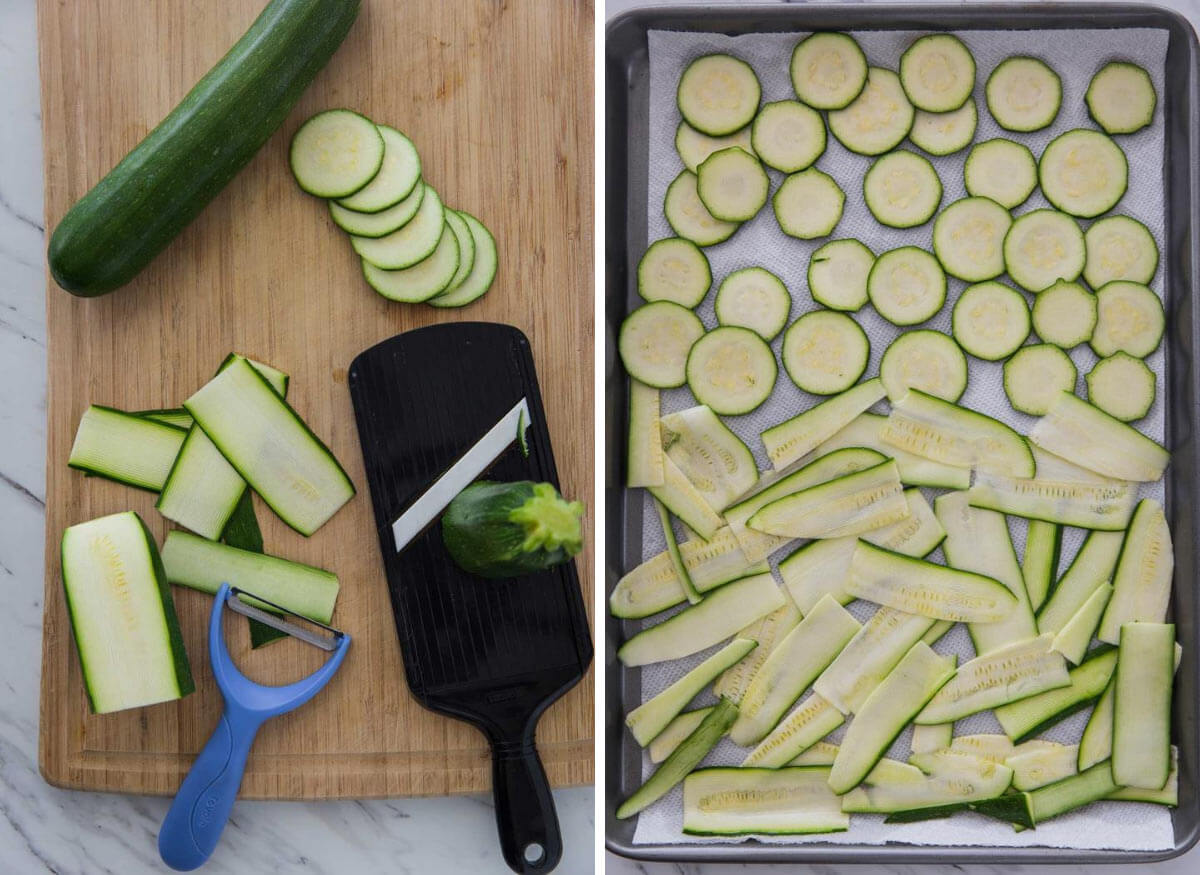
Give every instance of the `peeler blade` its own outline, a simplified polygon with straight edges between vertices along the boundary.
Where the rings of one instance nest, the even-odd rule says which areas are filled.
[[[231,586],[226,597],[226,605],[235,612],[263,623],[300,640],[326,651],[332,651],[337,648],[344,635],[341,631],[298,614],[266,599],[244,590]],[[284,617],[290,617],[324,631],[325,635],[318,634],[303,626]],[[264,610],[244,600],[242,596],[268,606],[271,610]],[[271,611],[285,615],[280,617]]]

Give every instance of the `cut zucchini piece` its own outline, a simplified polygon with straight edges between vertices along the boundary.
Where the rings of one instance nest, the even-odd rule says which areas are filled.
[[[1030,415],[1040,416],[1045,414],[1061,392],[1073,392],[1077,381],[1078,373],[1073,361],[1057,346],[1050,344],[1037,344],[1019,348],[1003,366],[1003,382],[1005,393],[1014,409]],[[1025,307],[1023,298],[1021,304]]]
[[[842,740],[829,777],[829,786],[840,795],[854,788],[865,778],[907,724],[954,674],[955,658],[939,656],[922,642],[917,642],[867,698]]]
[[[69,467],[118,482],[152,491],[159,491],[165,483],[187,435],[187,431],[164,423],[107,407],[91,404],[81,418],[68,460]]]
[[[437,192],[426,184],[424,194],[417,211],[410,221],[390,233],[380,237],[371,238],[352,235],[350,239],[355,252],[367,262],[383,270],[399,270],[413,266],[429,257],[440,244],[445,228],[445,209]]]
[[[174,530],[169,532],[163,546],[162,557],[166,578],[170,583],[212,594],[216,593],[224,582],[251,592],[281,607],[321,623],[330,623],[339,587],[337,575],[319,568],[214,542],[187,532]],[[243,601],[265,607],[251,598],[244,596]]]
[[[459,259],[459,264],[447,287],[438,293],[439,297],[460,286],[472,272],[475,259],[475,239],[467,222],[459,212],[448,208],[445,212],[445,219],[455,238],[458,245]]]
[[[876,378],[866,381],[787,420],[762,432],[761,437],[774,469],[780,470],[803,457],[844,428],[856,417],[886,395],[881,381]]]
[[[1008,426],[988,416],[934,397],[911,388],[905,395],[895,401],[880,436],[886,443],[944,464],[1017,477],[1032,477],[1035,471],[1034,457],[1026,440]]]
[[[980,282],[994,278],[1005,272],[1004,241],[1012,225],[1012,219],[1007,210],[992,200],[982,197],[968,197],[955,202],[945,208],[934,223],[933,236],[933,249],[944,270],[951,275],[967,282]]]
[[[855,537],[839,538],[810,541],[791,553],[779,563],[779,573],[786,589],[802,612],[810,612],[825,594],[833,595],[841,604],[848,604],[855,598],[844,591],[843,585],[857,542]]]
[[[967,157],[963,169],[965,188],[969,195],[988,198],[1008,210],[1024,204],[1037,186],[1038,180],[1037,162],[1027,146],[1005,138],[997,138],[974,145]]]
[[[905,332],[899,335],[886,350],[880,363],[880,377],[891,401],[899,400],[910,387],[950,402],[957,402],[965,391],[968,379],[967,359],[958,344],[950,337],[938,331],[925,329]]]
[[[908,509],[895,461],[889,460],[878,465],[800,491],[769,503],[756,512],[746,523],[750,528],[767,533],[796,538],[832,538],[859,534],[902,520],[908,516]]]
[[[867,279],[876,258],[870,249],[857,240],[849,238],[828,242],[815,251],[810,258],[807,274],[807,280],[810,293],[815,302],[831,309],[842,311],[857,311],[868,302]]]
[[[246,489],[246,483],[228,463],[205,433],[194,424],[183,443],[156,503],[156,507],[163,516],[210,540],[219,538]]]
[[[1007,735],[1016,743],[1030,739],[1049,727],[1092,704],[1103,692],[1115,668],[1117,660],[1117,648],[1097,648],[1079,665],[1069,670],[1070,684],[994,709],[994,714]]]
[[[941,309],[946,297],[946,276],[938,260],[924,250],[910,245],[885,252],[877,257],[868,276],[867,290],[871,303],[883,318],[895,325],[902,327],[921,323],[931,318]]]
[[[750,329],[734,326],[721,326],[699,337],[691,347],[686,360],[686,381],[696,399],[720,415],[739,415],[749,413],[761,405],[770,395],[775,385],[778,370],[773,352],[761,337]]]
[[[1159,259],[1159,250],[1151,232],[1144,224],[1127,216],[1115,215],[1096,220],[1085,233],[1086,259],[1083,277],[1091,288],[1099,289],[1111,281],[1121,280],[1148,285],[1155,275]]]
[[[867,83],[868,67],[865,55],[852,36],[842,33],[814,33],[800,41],[793,50],[790,62],[790,77],[796,94],[805,104],[820,110],[836,110],[847,106],[858,97]]]
[[[699,726],[676,748],[640,788],[617,808],[615,815],[618,819],[625,819],[638,813],[662,797],[687,776],[717,744],[737,715],[737,706],[727,700],[722,700],[701,722]]]
[[[978,120],[977,108],[974,100],[968,99],[960,108],[948,112],[932,113],[918,110],[915,115],[909,138],[912,143],[927,153],[936,156],[946,156],[959,151],[969,145],[975,136]]]
[[[701,302],[711,286],[712,278],[709,263],[703,252],[691,240],[675,237],[658,240],[650,245],[639,262],[637,274],[639,295],[647,302],[666,300],[692,309]]]
[[[1059,280],[1036,296],[1032,308],[1032,323],[1034,331],[1044,341],[1066,349],[1071,349],[1091,339],[1098,317],[1097,298],[1077,283]]]
[[[700,319],[689,309],[671,301],[658,301],[641,306],[629,314],[622,323],[619,335],[618,346],[622,362],[630,375],[645,385],[657,388],[672,388],[686,383],[686,367],[689,351],[705,332]]]
[[[858,382],[869,364],[870,344],[865,332],[851,317],[835,311],[813,310],[799,317],[786,331],[781,350],[781,358],[788,375],[798,388],[816,395],[831,395],[845,391]]]
[[[409,138],[399,131],[386,125],[376,125],[384,144],[384,156],[379,169],[370,182],[350,196],[342,198],[338,203],[342,208],[368,214],[378,213],[388,209],[409,197],[420,183],[422,170],[420,158],[415,146]]]
[[[847,643],[862,627],[832,596],[825,596],[803,620],[785,637],[768,657],[749,684],[739,704],[739,716],[730,731],[730,739],[740,746],[754,746],[769,733],[815,679],[832,661]]]
[[[654,739],[647,748],[647,752],[652,763],[661,763],[695,730],[715,706],[710,706],[694,710],[682,712],[671,721]]]
[[[832,233],[842,216],[845,199],[844,192],[833,178],[817,169],[811,168],[788,176],[773,196],[772,205],[780,229],[786,234],[795,238],[808,240],[827,236]]]
[[[843,810],[853,813],[927,812],[947,806],[959,811],[972,802],[996,799],[1011,785],[1013,772],[1005,765],[981,761],[972,761],[964,756],[954,769],[915,781],[867,782],[842,798]]]
[[[930,112],[948,112],[959,108],[968,100],[974,88],[976,69],[975,62],[970,52],[957,37],[946,33],[921,36],[902,54],[899,65],[900,81],[910,102],[918,109]]]
[[[932,647],[956,624],[947,620],[937,620],[922,637],[922,641]]]
[[[171,408],[167,409],[152,409],[135,411],[131,414],[137,416],[186,430],[190,428],[193,423],[192,417],[182,408]]]
[[[944,542],[946,532],[919,489],[913,488],[903,491],[908,510],[908,516],[894,523],[861,534],[863,540],[887,550],[922,559]]]
[[[1008,704],[1051,690],[1067,686],[1070,682],[1066,663],[1061,653],[1051,649],[1051,635],[1043,635],[995,649],[985,655],[978,656],[959,667],[954,677],[937,692],[915,719],[918,724],[937,724],[955,721],[985,710]]]
[[[1105,583],[1094,591],[1075,614],[1054,637],[1052,647],[1070,662],[1076,665],[1080,663],[1085,655],[1100,622],[1103,613],[1113,591],[1111,584]]]
[[[1076,129],[1057,136],[1044,150],[1039,162],[1039,180],[1042,191],[1048,201],[1064,213],[1083,218],[1091,218],[1111,210],[1125,193],[1128,182],[1128,166],[1126,156],[1113,140],[1100,132],[1084,129]]]
[[[993,578],[932,563],[888,551],[860,540],[853,557],[845,587],[854,596],[899,610],[935,619],[974,623],[989,623],[1005,619],[1017,604],[1017,599],[1003,583]]]
[[[298,129],[291,142],[289,156],[291,169],[300,187],[311,195],[327,198],[342,198],[353,194],[371,182],[380,170],[384,160],[385,142],[378,127],[364,116],[346,109],[333,109],[313,115]]]
[[[1012,769],[1013,775],[1012,787],[1021,791],[1031,791],[1077,774],[1076,762],[1078,755],[1078,745],[1059,744],[1053,747],[1017,753],[1005,760],[1005,765]]]
[[[714,300],[714,311],[719,325],[744,327],[753,331],[768,342],[774,339],[787,323],[791,308],[791,297],[787,288],[778,276],[761,267],[750,267],[731,272],[721,283]]]
[[[1105,761],[1083,772],[1037,789],[1029,793],[1035,823],[1041,823],[1059,815],[1107,797],[1119,788],[1114,781],[1109,761]]]
[[[868,697],[934,623],[930,618],[884,606],[877,610],[831,664],[813,684],[814,691],[842,714],[856,713],[862,708]]]
[[[1128,528],[1112,577],[1113,595],[1107,606],[1097,634],[1100,642],[1119,643],[1122,625],[1133,622],[1163,623],[1169,605],[1174,565],[1173,548],[1170,529],[1161,505],[1152,498],[1140,501]]]
[[[455,211],[466,225],[471,236],[473,256],[469,271],[460,279],[456,276],[449,288],[428,301],[431,306],[442,308],[456,308],[465,306],[483,296],[490,288],[496,275],[498,258],[494,238],[484,225],[472,215],[460,210]]]
[[[1171,745],[1171,769],[1166,784],[1159,790],[1147,790],[1130,787],[1121,787],[1104,797],[1111,800],[1142,802],[1164,805],[1174,807],[1178,805],[1178,747]]]
[[[971,473],[969,468],[948,465],[930,460],[896,447],[884,441],[882,435],[889,417],[870,413],[862,413],[830,438],[820,444],[813,452],[817,455],[825,454],[837,449],[854,446],[871,448],[893,458],[897,462],[902,482],[907,486],[925,486],[950,489],[964,489],[969,488]]]
[[[631,378],[629,398],[629,428],[626,485],[631,488],[647,486],[660,486],[664,484],[663,456],[664,452],[659,420],[660,406],[660,391]]]
[[[1039,611],[1037,618],[1039,632],[1057,634],[1074,617],[1096,590],[1110,579],[1115,568],[1123,540],[1123,532],[1093,532],[1089,533],[1067,570],[1052,591],[1049,598]]]
[[[138,515],[131,510],[67,527],[61,541],[62,576],[71,626],[81,664],[84,687],[93,713],[101,714],[183,698],[195,689],[173,602],[154,540]]]
[[[712,153],[697,170],[697,194],[712,216],[722,221],[733,222],[743,222],[753,217],[765,204],[769,188],[769,180],[762,165],[756,157],[738,147],[732,147]]]
[[[826,133],[824,120],[818,112],[803,103],[791,100],[766,103],[759,111],[752,125],[752,151],[768,166],[785,173],[794,173],[805,169],[811,165],[824,153],[826,146]]]
[[[968,354],[987,361],[998,361],[1011,355],[1025,342],[1030,330],[1029,306],[1019,292],[999,282],[987,281],[967,287],[955,303],[952,314],[953,337]]]
[[[1062,87],[1060,77],[1041,60],[1029,57],[1015,56],[1002,61],[990,74],[985,89],[986,100],[990,113],[1001,127],[1011,131],[1030,132],[1042,129],[1052,124],[1058,113],[1062,99]]]
[[[1116,531],[1125,529],[1132,514],[1137,492],[1127,483],[1112,481],[1105,483],[1088,483],[1037,478],[1011,478],[980,472],[967,494],[973,506],[1038,520],[1096,530]]]
[[[1024,554],[1022,560],[1021,570],[1031,608],[1037,612],[1045,602],[1052,584],[1057,578],[1062,539],[1062,526],[1039,519],[1030,519],[1027,531]]]
[[[696,130],[685,121],[681,121],[677,129],[675,139],[675,147],[686,169],[695,173],[704,160],[716,151],[734,146],[739,147],[753,154],[751,125],[748,125],[739,131],[720,137],[711,137]]]
[[[1114,418],[1070,393],[1064,392],[1029,434],[1029,440],[1038,446],[1073,463],[1102,475],[1116,479],[1141,482],[1155,482],[1161,477],[1171,457],[1167,450],[1132,427]]]
[[[740,705],[747,688],[760,669],[779,644],[802,619],[800,612],[790,599],[782,607],[753,622],[737,633],[736,638],[747,638],[758,642],[758,646],[736,664],[722,673],[713,685],[713,692],[716,696],[727,698]]]
[[[640,746],[645,747],[662,732],[690,701],[711,683],[714,679],[756,647],[756,642],[744,639],[735,639],[689,671],[685,675],[633,710],[626,716],[625,723]],[[736,718],[736,707],[720,734],[724,734]]]
[[[668,187],[664,203],[664,215],[677,236],[691,241],[701,247],[714,245],[728,239],[741,226],[737,223],[725,222],[712,216],[702,202],[697,191],[697,176],[695,172],[684,170]]]
[[[685,777],[683,787],[683,832],[688,835],[713,836],[818,834],[844,831],[849,828],[850,816],[842,811],[840,801],[827,784],[829,769],[816,767],[783,768],[785,769],[711,768],[698,770]]]
[[[647,486],[648,491],[686,525],[698,534],[701,539],[710,540],[722,525],[721,518],[708,502],[704,496],[679,468],[668,454],[663,459],[664,481],[661,486]]]
[[[911,742],[912,753],[928,753],[949,748],[952,741],[954,727],[952,723],[930,725],[914,725]]]
[[[1158,348],[1164,332],[1165,318],[1162,301],[1152,290],[1141,284],[1124,281],[1113,281],[1096,292],[1098,318],[1089,343],[1097,356],[1106,357],[1120,351],[1142,359]]]
[[[677,105],[685,121],[699,132],[715,137],[732,134],[750,123],[758,111],[761,92],[759,81],[752,67],[744,61],[727,54],[709,54],[693,60],[681,75],[677,92]]]
[[[1113,717],[1115,697],[1115,672],[1103,693],[1096,703],[1085,727],[1080,741],[1077,767],[1081,772],[1096,764],[1111,758],[1113,738]],[[1182,647],[1177,642],[1174,647],[1174,670],[1178,669],[1182,654]],[[1176,752],[1172,747],[1172,771],[1176,768],[1175,758]],[[1134,789],[1132,793],[1145,793],[1146,791]],[[1157,801],[1151,799],[1138,801]]]
[[[865,155],[878,155],[890,150],[904,140],[913,124],[915,110],[905,94],[897,73],[878,67],[869,67],[866,85],[852,102],[843,108],[831,111],[828,115],[829,129],[842,145],[850,151]]]
[[[385,270],[364,259],[363,268],[366,281],[378,293],[389,300],[407,303],[418,303],[430,300],[449,288],[458,272],[461,260],[458,238],[448,222],[444,222],[436,247],[427,257],[406,268],[395,270]]]
[[[845,718],[841,712],[818,694],[814,692],[805,699],[752,751],[743,760],[742,767],[759,767],[778,768],[784,766],[844,723]]]
[[[419,180],[415,188],[402,200],[378,212],[359,212],[342,206],[339,202],[331,201],[329,205],[331,219],[341,229],[352,235],[367,238],[378,238],[392,233],[411,221],[418,211],[424,198],[427,187]]]
[[[869,210],[880,224],[895,228],[911,228],[923,224],[932,217],[941,201],[943,191],[940,179],[928,160],[910,151],[896,150],[880,157],[871,165],[863,179],[864,199]]]
[[[618,657],[625,666],[632,667],[685,657],[710,647],[731,636],[749,623],[783,606],[786,598],[770,573],[751,576],[721,587],[707,595],[702,602],[636,634],[619,648]]]
[[[1129,62],[1113,61],[1108,63],[1093,76],[1085,95],[1085,101],[1091,118],[1108,134],[1130,134],[1142,129],[1152,123],[1157,103],[1157,95],[1149,74],[1142,68]]]
[[[666,545],[666,551],[671,561],[677,579],[681,584],[688,602],[694,605],[699,603],[702,597],[692,582],[686,568],[681,559],[669,513],[659,500],[652,498],[652,502],[659,517],[661,527]]]
[[[701,405],[663,416],[660,421],[663,443],[670,458],[697,488],[714,510],[721,511],[734,499],[752,489],[759,478],[756,463],[748,447],[731,431],[727,428],[710,408]]]
[[[1034,293],[1041,292],[1062,281],[1072,282],[1079,277],[1085,264],[1086,252],[1083,233],[1076,222],[1067,214],[1049,209],[1038,209],[1020,216],[1013,222],[1004,239],[1003,248],[1004,265],[1011,279],[1024,289]]]
[[[1089,402],[1111,416],[1123,422],[1131,422],[1145,417],[1154,403],[1156,395],[1156,377],[1153,371],[1140,359],[1123,352],[1118,352],[1099,361],[1085,377]]]

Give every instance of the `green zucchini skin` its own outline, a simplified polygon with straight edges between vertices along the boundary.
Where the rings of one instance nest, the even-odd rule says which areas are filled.
[[[358,13],[360,0],[271,0],[247,32],[180,102],[127,156],[70,209],[52,233],[48,251],[49,267],[56,282],[67,291],[82,297],[100,296],[129,282],[178,235],[249,161],[284,120],[300,96],[342,42]]]
[[[470,485],[451,501],[442,519],[443,542],[454,561],[465,571],[486,578],[514,577],[533,573],[566,562],[582,548],[581,520],[583,504],[564,501],[551,484],[527,481],[509,482],[480,481]]]

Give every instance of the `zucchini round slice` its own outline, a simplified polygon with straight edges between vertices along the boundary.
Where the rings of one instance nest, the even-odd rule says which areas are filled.
[[[900,81],[909,100],[916,109],[938,113],[956,110],[969,99],[975,83],[976,65],[972,55],[959,39],[949,33],[925,35],[915,41],[901,56],[899,67]]]
[[[459,265],[448,286],[439,295],[458,287],[470,274],[474,265],[476,246],[470,227],[461,214],[452,209],[446,209],[445,214],[445,219],[456,239],[459,251]]]
[[[338,201],[342,207],[362,213],[376,213],[389,208],[409,197],[421,180],[422,166],[416,147],[408,137],[393,128],[383,125],[376,125],[385,145],[384,158],[378,172],[370,182],[357,192]]]
[[[381,237],[371,238],[352,235],[350,239],[353,248],[360,257],[382,269],[397,270],[412,266],[429,256],[439,244],[445,226],[444,207],[438,194],[431,186],[426,185],[420,205],[412,219],[394,231]]]
[[[740,148],[732,147],[713,153],[705,160],[697,172],[697,194],[711,215],[723,222],[741,222],[752,218],[765,204],[769,188],[769,179],[759,160]]]
[[[967,353],[986,361],[997,361],[1012,355],[1026,340],[1030,331],[1030,311],[1025,299],[1017,290],[998,282],[989,281],[970,286],[963,291],[953,308],[952,327],[954,338]]]
[[[1125,280],[1148,285],[1156,273],[1159,257],[1159,250],[1152,234],[1144,224],[1127,216],[1115,215],[1095,221],[1085,233],[1086,259],[1083,276],[1091,288],[1098,289],[1115,280]]]
[[[366,186],[378,173],[384,160],[385,142],[376,125],[364,116],[346,109],[326,110],[313,116],[298,129],[291,142],[289,153],[290,166],[297,182],[305,192],[324,198],[341,198],[353,194]]]
[[[737,223],[725,222],[713,217],[699,197],[697,189],[697,175],[690,171],[682,171],[668,187],[664,204],[664,215],[677,236],[690,240],[698,246],[709,246],[725,241],[741,226]]]
[[[677,129],[675,139],[675,147],[686,168],[695,173],[703,161],[716,151],[735,146],[739,147],[753,154],[751,139],[751,127],[747,126],[731,134],[721,137],[712,137],[695,130],[685,121],[681,121]]]
[[[778,223],[785,234],[801,239],[813,239],[829,235],[841,219],[845,198],[844,193],[832,177],[815,168],[808,169],[788,176],[773,197],[773,207]]]
[[[1010,210],[1024,203],[1036,188],[1038,180],[1037,162],[1027,146],[1004,138],[998,138],[975,145],[971,150],[964,165],[964,181],[967,192],[973,196],[986,197]]]
[[[1052,124],[1058,113],[1062,99],[1061,79],[1047,64],[1036,58],[1017,56],[1002,61],[991,73],[986,84],[985,95],[989,111],[1000,126],[1010,131],[1029,132],[1040,130]]]
[[[1007,210],[995,202],[983,197],[969,197],[955,202],[944,209],[935,221],[933,231],[933,250],[946,273],[968,282],[979,282],[997,277],[1004,272],[1003,243],[1013,221]]]
[[[1018,411],[1035,416],[1044,415],[1063,391],[1074,392],[1078,371],[1069,356],[1058,347],[1050,344],[1039,344],[1020,348],[1003,366],[1003,383],[1005,392],[1013,408]]]
[[[1022,215],[1015,220],[1004,239],[1003,256],[1005,266],[1011,279],[1027,291],[1038,293],[1059,281],[1073,282],[1079,277],[1085,264],[1086,252],[1083,234],[1075,220],[1064,213],[1049,209],[1040,209]]]
[[[1085,101],[1091,118],[1108,134],[1127,134],[1135,132],[1149,125],[1153,119],[1157,101],[1156,91],[1149,75],[1143,68],[1131,63],[1114,61],[1107,64],[1094,75],[1086,92]]]
[[[892,149],[908,135],[913,123],[915,110],[905,95],[898,76],[892,71],[872,66],[868,72],[867,83],[860,94],[847,107],[829,112],[828,121],[831,132],[848,150],[865,155],[879,155]]]
[[[864,197],[867,206],[877,221],[886,226],[897,228],[911,228],[925,223],[934,213],[942,199],[942,184],[935,170],[928,160],[910,151],[898,150],[877,158],[865,175],[863,183]]]
[[[833,310],[846,311],[857,311],[868,302],[867,279],[876,257],[867,246],[855,239],[848,238],[829,242],[817,249],[811,256],[807,272],[807,280],[810,293],[814,301]]]
[[[701,302],[710,288],[712,279],[710,266],[706,257],[696,244],[683,238],[675,237],[661,239],[650,245],[639,262],[637,274],[639,295],[648,302],[663,300],[670,301],[692,309]]]
[[[938,331],[926,329],[906,332],[897,337],[886,350],[880,363],[880,377],[890,400],[899,400],[911,387],[949,402],[957,402],[965,391],[968,380],[968,363],[963,351],[952,338]]]
[[[390,207],[374,213],[361,213],[345,207],[338,202],[330,201],[329,206],[331,219],[339,228],[355,236],[369,238],[383,237],[399,229],[412,220],[418,211],[423,200],[426,188],[423,182],[419,181],[407,197]]]
[[[738,326],[750,329],[768,342],[778,335],[787,322],[791,307],[791,296],[783,281],[776,275],[761,267],[750,267],[733,272],[722,281],[715,297],[714,312],[720,325]]]
[[[704,327],[699,318],[689,309],[668,301],[657,301],[642,306],[630,313],[621,325],[618,342],[619,354],[628,373],[642,383],[657,388],[671,388],[685,384],[688,355],[692,346],[704,333]]]
[[[751,330],[735,326],[723,326],[704,334],[692,346],[686,360],[686,381],[697,401],[721,415],[738,415],[748,413],[761,405],[772,392],[777,378],[777,367],[774,355],[764,340]]]
[[[797,101],[786,100],[765,104],[753,121],[751,141],[754,153],[768,166],[785,173],[793,173],[809,167],[824,153],[827,140],[824,120],[816,110]]]
[[[463,211],[457,211],[458,216],[464,221],[471,234],[473,245],[473,260],[469,271],[465,277],[428,302],[430,305],[441,308],[455,308],[464,306],[483,296],[490,288],[495,278],[498,262],[497,250],[494,239],[486,227],[475,217]]]
[[[832,395],[843,391],[856,383],[865,371],[869,360],[870,344],[865,332],[852,318],[842,313],[826,310],[815,310],[800,316],[788,329],[784,337],[781,353],[781,359],[790,378],[802,390],[819,395]]]
[[[1098,318],[1089,344],[1098,357],[1107,357],[1117,352],[1124,352],[1141,359],[1153,352],[1161,342],[1165,320],[1162,302],[1156,294],[1145,285],[1126,281],[1113,281],[1096,292]]]
[[[1100,360],[1085,377],[1089,402],[1118,420],[1130,422],[1143,418],[1149,411],[1156,397],[1156,377],[1152,370],[1140,359],[1123,352],[1118,352],[1108,357]]]
[[[853,37],[843,33],[815,33],[800,41],[793,50],[790,65],[790,77],[797,96],[807,105],[820,110],[836,110],[847,106],[861,93],[867,82],[868,72],[867,58]]]
[[[448,223],[444,222],[439,241],[430,255],[405,269],[385,270],[363,259],[364,275],[369,285],[382,296],[395,301],[414,303],[426,301],[448,288],[458,270],[461,257],[456,235]]]
[[[942,113],[916,112],[909,136],[911,142],[926,153],[937,156],[945,156],[959,151],[970,144],[975,135],[978,121],[977,107],[973,100],[968,100],[958,109]]]
[[[937,260],[926,251],[912,246],[907,246],[885,252],[876,259],[868,276],[867,288],[870,301],[880,315],[892,324],[900,326],[914,325],[929,319],[941,309],[946,297],[946,276]]]
[[[1114,207],[1127,189],[1128,168],[1125,154],[1111,138],[1099,132],[1076,128],[1057,137],[1045,148],[1039,163],[1039,179],[1043,193],[1050,203],[1063,212],[1082,218],[1096,217]]]
[[[759,81],[752,67],[744,61],[727,54],[710,54],[698,58],[690,63],[681,76],[677,92],[677,103],[684,120],[700,133],[715,137],[731,134],[748,125],[757,113],[761,94]]]
[[[1032,321],[1034,332],[1044,341],[1065,349],[1070,349],[1090,339],[1097,321],[1098,311],[1096,297],[1076,282],[1060,281],[1037,295],[1032,306]]]

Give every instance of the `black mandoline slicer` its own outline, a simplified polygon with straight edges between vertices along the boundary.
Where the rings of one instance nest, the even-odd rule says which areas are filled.
[[[407,681],[413,696],[428,709],[475,724],[487,737],[492,749],[496,817],[502,851],[509,866],[517,872],[549,872],[561,857],[562,843],[550,789],[533,741],[537,722],[544,709],[580,680],[592,657],[591,639],[574,561],[533,575],[503,580],[485,580],[458,569],[442,546],[440,520],[443,502],[484,471],[484,480],[558,482],[528,340],[518,329],[500,324],[461,323],[430,326],[398,335],[358,355],[349,368],[349,382]],[[397,532],[407,527],[414,536],[397,552]],[[523,454],[516,432],[527,424],[528,455]]]

